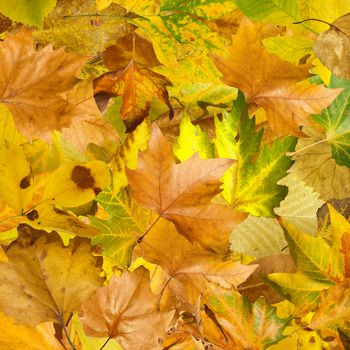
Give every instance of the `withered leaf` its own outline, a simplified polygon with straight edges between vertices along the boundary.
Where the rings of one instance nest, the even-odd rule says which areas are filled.
[[[1,62],[0,73],[0,103],[6,104],[11,111],[17,127],[25,136],[32,137],[46,135],[51,129],[60,129],[65,126],[69,126],[75,107],[64,99],[61,94],[71,89],[79,80],[75,76],[86,60],[86,57],[74,54],[65,53],[63,49],[53,50],[51,44],[38,51],[34,50],[32,35],[26,30],[15,35],[9,34],[5,40],[0,43],[0,58]]]
[[[140,205],[153,210],[163,217],[173,222],[176,226],[179,232],[191,241],[197,241],[203,246],[213,250],[223,250],[227,248],[229,235],[234,225],[240,222],[247,216],[243,213],[239,213],[224,205],[214,204],[210,202],[213,197],[220,192],[220,178],[234,161],[229,159],[214,159],[202,160],[196,154],[188,160],[176,165],[171,145],[165,138],[157,126],[153,123],[151,137],[148,150],[139,155],[137,170],[127,169],[127,174],[134,198]]]
[[[321,85],[313,85],[309,84],[297,85],[297,83],[309,77],[308,70],[312,67],[307,64],[298,66],[283,60],[277,56],[268,52],[262,44],[262,34],[259,25],[255,25],[245,17],[242,21],[237,33],[233,39],[233,43],[229,50],[229,57],[214,56],[214,62],[223,75],[223,80],[226,84],[239,88],[245,95],[251,107],[258,106],[265,109],[269,125],[272,131],[278,136],[290,134],[298,136],[302,135],[299,129],[299,125],[309,125],[309,114],[318,114],[326,107],[341,93],[343,89],[327,89]]]
[[[83,239],[74,239],[68,247],[63,247],[60,238],[56,235],[42,235],[38,238],[34,236],[30,237],[23,235],[16,241],[10,245],[6,252],[10,263],[1,263],[0,276],[0,304],[2,312],[15,318],[18,323],[34,326],[42,322],[51,321],[62,325],[67,321],[73,311],[79,306],[81,302],[89,298],[104,281],[99,275],[100,270],[96,266],[96,259],[90,252],[90,247],[88,241]]]
[[[162,348],[158,340],[164,335],[172,319],[174,311],[161,312],[155,311],[155,303],[156,297],[152,294],[149,283],[149,275],[147,270],[141,267],[133,272],[124,272],[120,278],[112,276],[109,286],[105,286],[99,289],[93,297],[87,302],[82,305],[83,311],[80,317],[85,329],[86,333],[93,336],[115,338],[124,349],[143,350],[153,350]]]

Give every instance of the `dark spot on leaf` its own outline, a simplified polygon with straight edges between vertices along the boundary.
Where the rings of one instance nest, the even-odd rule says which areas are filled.
[[[30,186],[31,174],[29,174],[20,181],[20,187],[21,189],[25,189],[29,187]]]
[[[38,214],[37,210],[33,209],[35,210],[33,210],[26,214],[26,216],[30,221],[34,221],[39,218],[39,214]]]
[[[96,187],[93,189],[96,196],[102,191],[100,188]]]
[[[61,293],[65,293],[66,289],[65,287],[62,287],[60,290]]]
[[[91,174],[91,170],[83,166],[75,166],[72,172],[71,178],[74,183],[81,189],[93,188],[95,183],[95,181]]]
[[[334,338],[336,337],[331,336],[328,336],[322,339],[327,342],[331,342],[336,339]]]
[[[54,208],[54,210],[57,214],[64,215],[69,215],[69,214],[62,210],[57,208]]]
[[[316,341],[315,337],[313,336],[311,336],[309,340],[309,343],[315,343]]]
[[[47,255],[47,251],[45,250],[43,250],[40,256],[40,260],[43,260]]]

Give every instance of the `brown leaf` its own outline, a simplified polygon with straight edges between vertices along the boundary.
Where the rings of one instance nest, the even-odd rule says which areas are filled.
[[[333,73],[339,77],[347,79],[350,79],[350,13],[342,16],[332,23],[331,27],[319,35],[316,40],[313,47],[315,54],[326,67]]]
[[[50,321],[60,324],[67,321],[72,312],[79,306],[81,302],[89,298],[94,291],[104,282],[99,275],[100,270],[95,266],[96,260],[90,252],[90,246],[87,240],[79,239],[72,240],[68,247],[63,247],[59,236],[41,234],[39,239],[22,235],[18,240],[11,244],[6,253],[10,263],[2,263],[0,271],[0,300],[1,310],[6,314],[15,318],[18,323],[34,326],[43,322]],[[45,242],[48,236],[49,241]]]
[[[156,298],[152,293],[150,289],[148,271],[142,267],[132,272],[124,272],[120,278],[112,276],[109,286],[105,286],[99,289],[95,295],[87,302],[83,304],[83,312],[80,317],[87,335],[91,335],[101,337],[107,336],[111,338],[115,338],[124,349],[143,350],[154,350],[162,348],[158,340],[164,335],[173,317],[174,311],[162,312],[155,311],[154,303]]]
[[[245,218],[247,214],[236,212],[232,209],[222,205],[210,203],[211,199],[220,192],[220,178],[234,161],[229,159],[215,159],[203,160],[199,158],[197,154],[185,162],[176,165],[171,145],[165,138],[156,125],[152,123],[152,133],[148,150],[139,155],[137,170],[127,169],[127,174],[134,198],[142,206],[153,210],[163,217],[173,222],[181,234],[191,241],[196,241],[206,248],[219,251],[227,249],[230,233],[234,225],[239,223]]]
[[[183,311],[183,301],[191,304],[195,304],[200,294],[212,283],[227,289],[235,288],[247,279],[257,267],[257,265],[243,265],[236,261],[229,260],[224,256],[207,251],[198,246],[192,244],[186,239],[178,234],[173,224],[165,220],[161,219],[155,225],[137,248],[138,254],[150,262],[158,265],[164,269],[166,273],[163,284],[160,288],[165,295],[164,296],[170,298],[170,304],[174,305],[179,311]],[[164,304],[163,295],[161,300]]]
[[[122,96],[123,101],[121,111],[121,118],[126,121],[127,130],[132,131],[146,117],[150,108],[152,99],[157,98],[167,104],[171,110],[168,93],[165,86],[170,84],[167,78],[146,68],[139,64],[131,60],[125,68],[115,71],[106,73],[95,80],[94,85],[95,95],[104,94],[108,96]]]
[[[257,268],[254,272],[247,280],[247,281],[240,285],[238,289],[243,295],[246,295],[251,302],[255,302],[257,300],[262,296],[271,304],[279,302],[283,299],[275,290],[264,283],[261,277],[273,273],[281,272],[286,273],[291,273],[296,272],[296,268],[293,260],[290,255],[284,254],[280,254],[278,255],[268,256],[260,258],[252,262],[254,264],[258,264]]]
[[[66,140],[79,149],[85,152],[87,144],[92,143],[102,146],[108,140],[117,141],[119,138],[117,133],[114,128],[102,115],[95,102],[92,84],[91,80],[84,80],[76,85],[73,89],[68,92],[67,97],[68,102],[75,106],[74,116],[69,127],[62,128],[62,133]]]
[[[160,65],[160,63],[155,54],[152,43],[141,36],[134,32],[133,32],[117,40],[115,44],[107,48],[101,55],[104,62],[107,68],[111,70],[117,70],[122,69],[128,65],[131,60],[141,64],[145,67],[151,68]]]
[[[298,136],[302,135],[299,129],[299,125],[308,125],[310,122],[308,118],[310,114],[318,114],[326,107],[341,93],[343,89],[327,89],[323,86],[309,85],[296,85],[296,83],[305,79],[309,76],[310,65],[306,64],[298,66],[283,60],[277,56],[268,52],[262,44],[261,26],[254,24],[246,18],[242,22],[237,33],[233,39],[233,43],[229,50],[229,57],[214,56],[214,62],[223,75],[223,80],[226,84],[239,88],[245,95],[251,107],[256,106],[263,107],[266,112],[269,125],[273,132],[278,136],[290,134]]]
[[[1,62],[0,71],[0,103],[6,104],[11,111],[17,127],[25,135],[31,137],[43,136],[53,129],[60,129],[70,124],[75,107],[62,98],[61,94],[71,89],[78,81],[76,74],[85,62],[86,58],[80,55],[65,53],[63,49],[53,50],[51,45],[47,46],[39,51],[34,51],[32,35],[26,31],[15,35],[9,34],[5,40],[0,43],[0,58]]]

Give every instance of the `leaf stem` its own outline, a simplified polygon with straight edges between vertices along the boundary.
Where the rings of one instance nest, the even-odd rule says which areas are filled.
[[[286,155],[292,157],[290,156],[295,156],[295,155],[300,153],[303,152],[303,151],[313,147],[317,145],[325,142],[329,140],[326,138],[311,144],[299,149],[299,150],[292,152],[287,152]]]
[[[110,340],[111,339],[109,336],[108,338],[105,342],[100,348],[99,350],[102,350],[107,344]]]
[[[307,18],[309,19],[305,19],[301,21],[295,22],[292,23],[295,24],[301,24],[307,21],[315,21],[323,23],[330,26],[332,28],[342,33],[347,36],[349,36],[341,30],[341,29],[334,25],[323,20],[315,18]]]
[[[68,342],[72,350],[76,350],[76,349],[69,336],[63,319],[61,315],[60,314],[58,318],[61,324],[63,331]]]
[[[150,226],[146,231],[146,232],[139,237],[138,236],[137,242],[138,244],[142,243],[143,239],[159,220],[161,218],[160,214],[157,218]]]

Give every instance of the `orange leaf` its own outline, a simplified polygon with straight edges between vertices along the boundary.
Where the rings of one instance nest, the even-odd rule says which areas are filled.
[[[261,27],[244,18],[229,50],[229,57],[214,56],[214,62],[223,75],[223,80],[226,84],[239,88],[246,96],[250,105],[264,107],[270,127],[277,136],[290,134],[298,136],[302,135],[299,129],[299,125],[309,125],[309,114],[318,114],[326,107],[341,93],[343,89],[328,89],[323,86],[309,85],[295,85],[309,76],[308,70],[312,67],[307,64],[298,66],[283,60],[277,56],[268,52],[264,47],[262,43]]]
[[[229,235],[233,227],[245,218],[246,214],[236,212],[224,205],[210,203],[211,199],[220,192],[220,179],[234,161],[229,159],[215,159],[201,160],[196,153],[190,160],[176,165],[171,145],[165,138],[157,126],[153,123],[151,137],[148,150],[139,155],[137,170],[126,170],[134,199],[142,206],[153,210],[163,217],[173,222],[181,234],[191,241],[198,241],[202,246],[219,251],[227,248]]]

